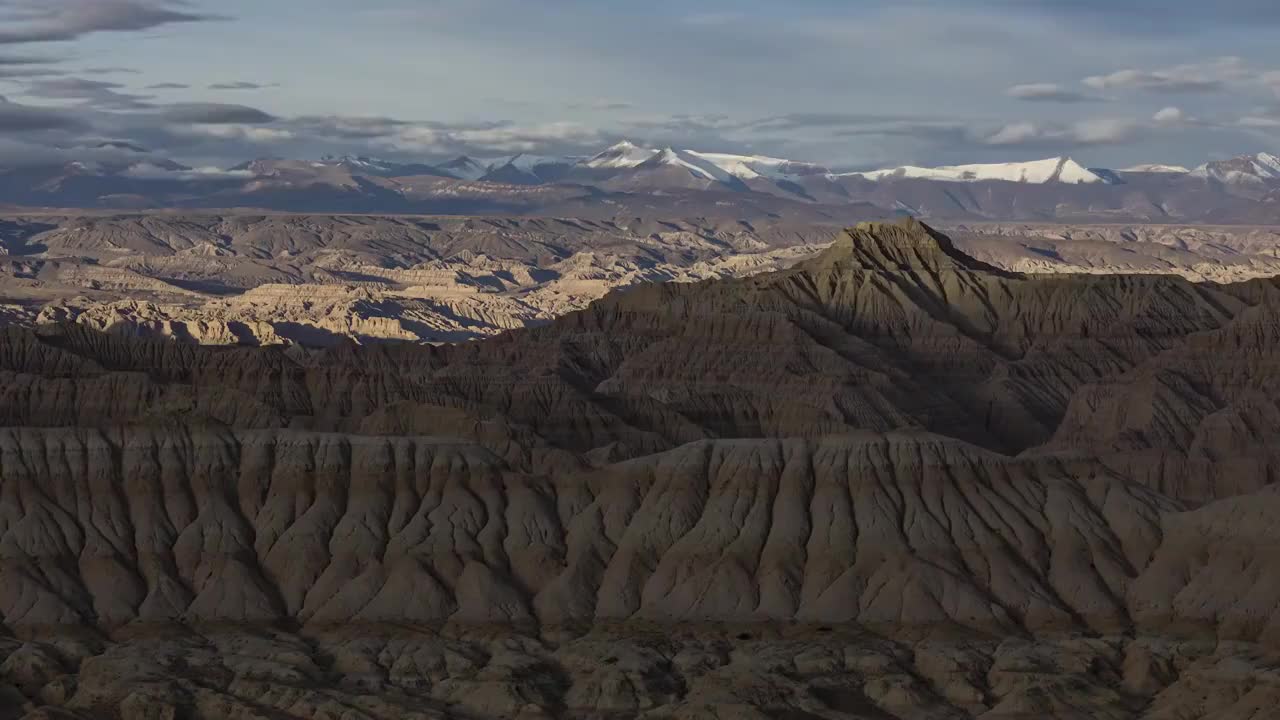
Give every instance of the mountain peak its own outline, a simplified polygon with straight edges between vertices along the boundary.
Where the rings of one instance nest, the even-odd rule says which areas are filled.
[[[657,152],[642,148],[626,139],[585,160],[582,164],[587,167],[595,169],[615,169],[634,168],[651,159]]]
[[[1227,184],[1256,184],[1280,180],[1280,158],[1265,151],[1252,155],[1245,155],[1223,160],[1211,161],[1198,167],[1189,174],[1193,177],[1215,180]]]
[[[899,272],[925,269],[933,272],[950,270],[1008,275],[1004,271],[982,262],[958,250],[949,238],[913,217],[909,217],[895,222],[878,221],[861,223],[844,231],[826,251],[805,265],[811,269],[847,267],[855,267],[865,270]]]

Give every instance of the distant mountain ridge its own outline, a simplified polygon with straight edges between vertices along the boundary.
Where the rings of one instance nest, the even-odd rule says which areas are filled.
[[[1017,163],[981,164],[927,168],[907,166],[897,168],[864,172],[847,173],[848,176],[858,176],[871,180],[902,178],[911,178],[951,182],[968,182],[997,181],[1036,184],[1059,183],[1075,184],[1112,183],[1116,181],[1105,175],[1086,168],[1069,157],[1055,157],[1037,161]]]
[[[1085,166],[1067,155],[1021,162],[935,166],[910,166],[841,172],[820,164],[782,158],[641,145],[623,141],[590,155],[565,157],[523,154],[491,158],[462,156],[434,163],[347,155],[308,160],[263,157],[228,168],[192,168],[131,144],[109,143],[87,150],[84,160],[0,169],[0,204],[30,207],[143,209],[150,208],[251,208],[281,211],[596,216],[637,215],[743,217],[776,216],[837,222],[898,214],[942,219],[1197,222],[1268,224],[1280,222],[1280,156],[1264,153],[1208,162],[1192,170],[1173,165],[1143,164],[1120,170]]]
[[[1243,156],[1230,159],[1210,162],[1198,167],[1189,174],[1194,177],[1210,179],[1225,183],[1246,184],[1256,184],[1280,180],[1280,157],[1265,152],[1250,156]]]

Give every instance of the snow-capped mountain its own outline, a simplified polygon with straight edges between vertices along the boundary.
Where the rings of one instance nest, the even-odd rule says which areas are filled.
[[[919,179],[950,182],[968,182],[999,181],[1032,184],[1062,183],[1077,184],[1110,183],[1108,178],[1081,165],[1069,157],[1056,157],[1042,160],[1027,162],[926,167],[909,166],[861,172],[845,173],[840,177],[859,177],[874,181],[901,179]]]
[[[488,162],[488,171],[478,179],[486,181],[522,185],[534,185],[549,182],[556,182],[562,178],[566,169],[577,163],[580,158],[535,155],[531,154],[518,154],[513,156],[498,158]]]
[[[703,153],[689,150],[689,154],[711,164],[732,175],[744,180],[763,178],[786,180],[794,180],[800,178],[830,175],[831,171],[820,165],[764,156],[749,156],[719,153]]]
[[[584,184],[604,183],[615,188],[660,187],[687,187],[710,183],[737,190],[748,189],[795,194],[805,192],[798,186],[817,185],[828,187],[846,180],[890,181],[900,179],[929,180],[947,182],[1005,182],[1029,184],[1118,184],[1124,181],[1113,171],[1086,167],[1067,156],[1024,162],[927,167],[909,166],[837,174],[822,165],[768,156],[705,152],[689,149],[645,147],[625,140],[587,158],[524,155],[478,160],[464,157],[438,166],[441,170],[461,179],[517,184],[564,182]],[[1132,169],[1124,172],[1177,172],[1152,165],[1145,170]]]
[[[1156,164],[1143,164],[1119,170],[1119,172],[1128,173],[1176,174],[1186,174],[1190,172],[1188,168],[1178,165]]]
[[[329,164],[344,165],[356,170],[376,174],[381,174],[399,169],[400,164],[364,156],[353,156],[347,155],[339,157],[327,156],[322,158],[322,162]]]
[[[683,150],[678,151],[669,147],[659,151],[643,163],[634,167],[638,169],[665,167],[677,168],[688,172],[695,177],[717,182],[729,182],[734,176],[722,168],[704,159],[694,152]]]
[[[1226,160],[1212,161],[1198,167],[1190,172],[1191,177],[1214,180],[1227,184],[1261,184],[1280,180],[1280,157],[1265,152],[1254,155],[1241,156]]]
[[[1085,166],[1067,157],[1008,163],[900,167],[854,172],[834,172],[823,165],[763,155],[723,153],[621,142],[589,156],[561,156],[522,154],[491,158],[461,157],[435,163],[354,155],[310,160],[263,158],[226,169],[192,168],[128,143],[107,141],[51,156],[47,164],[0,167],[0,204],[39,207],[239,207],[314,212],[359,212],[545,214],[593,216],[638,213],[681,217],[708,215],[747,218],[762,215],[832,219],[906,213],[923,217],[976,219],[1119,218],[1280,224],[1280,156],[1262,153],[1206,163],[1191,171],[1177,165],[1147,164],[1116,170]]]
[[[659,151],[640,147],[628,141],[624,140],[585,160],[581,161],[580,165],[587,168],[604,170],[633,168],[653,158]]]
[[[628,141],[623,141],[580,163],[582,167],[600,170],[616,170],[637,168],[651,161],[666,165],[673,165],[685,167],[695,174],[712,179],[719,179],[723,176],[730,176],[743,180],[762,178],[792,179],[798,177],[829,174],[829,170],[819,165],[765,156],[754,156],[720,153],[710,153],[688,150],[644,148]]]

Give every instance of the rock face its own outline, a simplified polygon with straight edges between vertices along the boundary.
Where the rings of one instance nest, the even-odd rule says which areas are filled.
[[[15,717],[1118,718],[1263,717],[1278,699],[1276,665],[1275,468],[1277,282],[1198,285],[1175,276],[1023,276],[972,259],[935,230],[910,222],[856,226],[820,255],[784,270],[748,278],[636,287],[540,327],[460,346],[338,344],[330,349],[209,347],[102,332],[75,322],[0,333],[0,615],[11,639],[0,639],[0,689]]]

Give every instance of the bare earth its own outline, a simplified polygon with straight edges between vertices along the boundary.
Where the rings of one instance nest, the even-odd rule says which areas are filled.
[[[31,215],[0,219],[0,317],[28,324],[74,321],[103,331],[208,344],[299,344],[321,348],[342,341],[457,342],[545,322],[585,306],[613,290],[647,282],[686,282],[746,276],[789,266],[822,250],[839,232],[836,226],[778,222],[453,218],[298,215],[83,214]],[[988,224],[948,227],[962,249],[1001,268],[1030,273],[1175,273],[1196,281],[1228,282],[1280,274],[1280,232],[1270,228],[1177,226]]]
[[[92,323],[14,324],[0,331],[0,661],[0,718],[1018,718],[1214,719],[1267,717],[1280,700],[1277,541],[1280,398],[1280,285],[1275,278],[1196,284],[1176,274],[1019,275],[970,256],[934,230],[913,222],[861,225],[791,268],[740,278],[638,286],[534,327],[459,345],[339,342],[327,348],[203,346]],[[323,252],[346,244],[329,219],[286,242],[222,241],[224,303],[274,299],[245,279],[291,269],[318,289]],[[122,261],[67,263],[85,272],[126,271],[131,282],[171,282],[138,242],[178,246],[167,220],[147,234],[114,235]],[[726,261],[806,245],[807,236],[752,229]],[[536,232],[521,251],[528,268],[559,267],[558,251]],[[677,265],[691,237],[659,259],[651,246],[627,256]],[[28,242],[8,245],[15,264],[47,264]],[[98,234],[80,233],[82,254],[108,258]],[[1068,244],[1023,227],[1008,242]],[[393,258],[418,241],[378,240],[379,256]],[[46,254],[79,241],[66,232],[39,240]],[[495,232],[483,245],[495,256],[510,236]],[[1168,247],[1176,228],[1137,243]],[[1110,246],[1134,242],[1081,226]],[[1246,241],[1210,235],[1213,248]],[[123,291],[101,280],[102,299]]]

